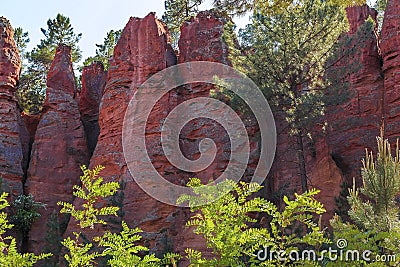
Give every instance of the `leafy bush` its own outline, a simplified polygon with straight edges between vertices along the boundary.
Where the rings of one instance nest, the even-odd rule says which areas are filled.
[[[29,267],[33,265],[40,260],[51,256],[51,254],[44,254],[36,255],[32,253],[20,253],[17,251],[17,247],[15,238],[8,236],[4,236],[7,230],[12,229],[13,225],[8,223],[7,216],[6,212],[1,212],[0,215],[0,266],[8,267],[23,266]],[[0,197],[0,210],[2,210],[10,205],[9,204],[6,199],[8,195],[7,193],[2,193]]]
[[[111,266],[127,266],[150,267],[162,266],[160,264],[171,263],[180,257],[174,254],[169,254],[162,260],[151,254],[143,257],[136,255],[142,251],[149,251],[146,247],[134,244],[142,238],[139,234],[141,229],[130,229],[126,223],[122,221],[122,231],[119,233],[112,233],[108,230],[101,236],[92,238],[100,248],[106,248],[101,252],[92,251],[94,244],[90,242],[84,242],[82,236],[82,232],[73,232],[75,238],[67,237],[62,243],[70,252],[64,256],[70,267],[88,266],[92,266],[97,258],[102,257],[109,257],[107,263]],[[83,176],[80,177],[83,186],[75,185],[73,194],[79,199],[84,201],[81,207],[76,207],[71,203],[63,202],[59,202],[58,205],[62,206],[61,213],[66,213],[71,215],[78,223],[81,229],[92,228],[97,224],[107,225],[106,219],[102,219],[98,216],[117,216],[118,207],[112,206],[105,206],[101,208],[96,208],[106,198],[116,194],[120,184],[116,182],[104,182],[103,178],[99,176],[100,171],[105,168],[102,166],[98,166],[91,170],[82,165]]]
[[[285,195],[284,200],[286,206],[281,213],[274,204],[261,197],[248,198],[253,194],[260,190],[261,186],[255,183],[248,184],[243,182],[239,185],[232,181],[228,180],[215,185],[203,186],[199,179],[191,179],[187,185],[193,189],[194,195],[185,195],[180,197],[178,203],[188,201],[192,211],[197,213],[187,222],[187,226],[194,227],[194,233],[204,236],[208,248],[212,249],[214,257],[210,259],[204,258],[201,252],[188,248],[186,252],[191,265],[197,267],[208,266],[295,266],[306,262],[291,262],[278,259],[270,259],[262,261],[256,257],[255,253],[264,247],[277,251],[283,250],[287,253],[293,250],[299,250],[300,246],[307,245],[317,247],[324,243],[330,242],[324,235],[318,224],[314,222],[313,215],[320,214],[326,212],[322,204],[313,198],[320,191],[313,189],[301,195],[295,194],[295,200],[289,200]],[[260,214],[269,221],[269,227],[265,228],[252,225],[258,221],[253,217],[256,213]],[[298,236],[290,229],[296,226],[304,228],[308,232],[304,235]],[[216,200],[208,204],[212,200]]]
[[[12,212],[11,221],[15,226],[15,228],[21,231],[24,237],[27,235],[31,228],[32,223],[41,216],[38,209],[44,208],[46,205],[40,202],[35,202],[32,194],[26,195],[21,194],[12,202],[11,206]]]

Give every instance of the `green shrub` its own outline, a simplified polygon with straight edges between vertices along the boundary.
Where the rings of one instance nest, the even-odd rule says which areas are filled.
[[[368,265],[375,266],[386,266],[387,263],[391,266],[397,266],[400,262],[400,221],[399,216],[400,210],[396,203],[396,197],[400,191],[400,154],[398,142],[393,156],[392,153],[390,143],[382,137],[377,137],[378,152],[375,160],[372,153],[366,153],[366,157],[363,161],[363,165],[361,172],[363,183],[361,188],[355,188],[355,181],[352,188],[349,189],[348,201],[350,205],[350,209],[348,213],[352,223],[343,223],[337,215],[331,222],[334,230],[335,241],[344,237],[348,243],[348,249],[370,250],[372,253],[372,258],[377,255],[394,255],[397,260],[385,263],[369,262]]]
[[[31,228],[32,223],[41,216],[38,209],[44,208],[46,205],[40,202],[35,202],[32,194],[26,195],[20,195],[12,202],[11,207],[12,212],[11,221],[15,226],[17,230],[21,231],[24,237],[27,235]]]
[[[7,230],[12,229],[13,225],[8,223],[7,216],[6,212],[1,212],[0,215],[0,266],[9,267],[14,267],[19,266],[28,267],[32,266],[41,259],[44,259],[52,255],[50,253],[44,254],[36,255],[32,253],[18,253],[15,238],[8,236],[4,236]],[[7,193],[2,193],[0,197],[0,210],[2,210],[9,206],[9,205],[6,199],[8,195]]]
[[[303,262],[297,262],[281,261],[277,259],[270,259],[263,261],[257,258],[255,253],[264,247],[276,251],[283,250],[288,253],[293,250],[299,250],[299,246],[306,246],[319,247],[323,242],[330,243],[324,236],[323,232],[313,218],[314,215],[325,213],[324,206],[313,197],[320,191],[313,189],[301,195],[295,194],[295,200],[290,200],[285,195],[284,200],[286,206],[281,213],[274,204],[261,197],[249,198],[253,194],[260,190],[261,186],[255,183],[248,184],[243,182],[239,185],[232,181],[228,180],[215,185],[203,186],[199,179],[191,179],[187,185],[193,189],[194,195],[185,195],[180,197],[178,203],[188,201],[192,211],[197,213],[187,222],[187,226],[194,227],[194,233],[201,235],[205,238],[207,246],[212,250],[214,257],[210,258],[204,258],[201,252],[189,248],[185,251],[192,267],[211,266],[219,267],[228,266],[295,266],[299,264],[304,265],[309,263]],[[258,221],[253,217],[257,213],[269,220],[269,228],[253,226]],[[299,236],[295,234],[291,230],[294,226],[301,227],[308,231],[305,235]]]
[[[101,236],[95,237],[91,242],[84,242],[82,232],[74,232],[74,238],[68,237],[61,243],[67,248],[69,253],[64,256],[70,267],[92,266],[96,263],[96,259],[102,257],[109,257],[107,263],[111,266],[125,266],[154,267],[173,262],[180,257],[176,254],[168,254],[164,259],[160,259],[151,254],[141,257],[137,255],[139,252],[148,251],[148,248],[134,244],[142,238],[139,234],[141,229],[130,229],[126,223],[122,221],[122,231],[118,233],[112,233],[108,230]],[[105,199],[116,194],[120,184],[116,182],[104,182],[103,178],[99,176],[100,172],[104,167],[98,166],[91,170],[82,165],[83,176],[80,177],[83,186],[74,186],[74,196],[83,201],[82,205],[78,208],[71,203],[59,202],[58,205],[62,206],[61,213],[66,213],[76,220],[81,229],[92,228],[97,224],[108,224],[102,216],[116,216],[120,207],[110,206],[98,207],[100,203],[105,203]],[[102,252],[93,251],[94,245],[93,240],[99,248],[104,248]]]

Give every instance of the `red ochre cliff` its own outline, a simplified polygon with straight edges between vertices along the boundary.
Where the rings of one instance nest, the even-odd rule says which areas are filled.
[[[25,188],[25,192],[33,195],[35,200],[46,204],[46,208],[41,211],[42,215],[32,226],[29,236],[29,249],[37,253],[44,250],[47,228],[46,223],[53,212],[58,213],[60,209],[57,205],[57,201],[70,202],[74,199],[72,192],[73,185],[78,184],[81,172],[80,166],[88,163],[89,158],[84,129],[80,117],[79,108],[76,98],[76,85],[71,60],[71,48],[61,45],[57,49],[56,54],[47,77],[46,99],[40,121],[37,127],[33,144]],[[59,221],[65,220],[64,216],[59,215]]]
[[[45,245],[46,221],[54,210],[58,211],[56,201],[73,201],[72,186],[79,183],[80,165],[87,164],[92,167],[102,164],[105,168],[101,175],[108,181],[120,181],[122,186],[118,200],[123,212],[123,218],[130,227],[141,227],[144,231],[144,242],[157,252],[172,251],[182,253],[188,246],[206,251],[204,241],[183,225],[191,214],[187,208],[180,208],[162,203],[148,195],[136,184],[127,166],[122,145],[122,133],[124,117],[130,100],[141,90],[141,84],[154,74],[172,65],[194,61],[211,61],[230,65],[227,46],[223,40],[223,29],[227,20],[209,11],[204,11],[182,25],[178,56],[168,42],[169,34],[164,24],[151,13],[144,18],[130,18],[114,51],[107,73],[99,62],[84,68],[82,75],[82,90],[77,92],[71,61],[70,48],[61,45],[57,50],[48,78],[45,106],[40,117],[21,116],[14,94],[20,69],[20,61],[13,39],[13,31],[8,21],[2,17],[0,25],[0,108],[0,175],[3,179],[3,189],[10,189],[14,195],[31,192],[36,200],[47,204],[42,216],[33,226],[29,236],[29,249],[38,253]],[[334,197],[339,195],[342,181],[351,182],[354,176],[359,182],[361,161],[365,154],[365,148],[374,150],[376,137],[384,124],[385,136],[393,140],[400,135],[400,38],[400,5],[397,0],[389,0],[380,39],[377,39],[376,27],[365,27],[368,17],[376,20],[376,11],[366,6],[348,8],[347,12],[350,25],[348,37],[355,37],[355,53],[347,56],[346,62],[357,62],[360,67],[347,78],[351,98],[338,106],[329,108],[326,116],[328,127],[325,135],[316,135],[314,142],[306,145],[307,174],[310,186],[322,189],[319,198],[326,206],[328,212],[322,217],[325,223],[333,215],[335,207]],[[229,162],[230,141],[224,128],[212,120],[199,118],[192,120],[182,129],[180,143],[181,152],[189,159],[196,159],[199,155],[199,142],[205,138],[214,140],[217,150],[215,159],[209,167],[196,173],[182,171],[169,162],[162,149],[160,137],[163,123],[169,112],[182,102],[198,97],[209,97],[213,85],[196,83],[182,86],[165,94],[154,107],[147,121],[145,137],[149,157],[155,169],[167,180],[178,185],[184,185],[190,177],[198,177],[205,181],[218,178]],[[297,190],[300,186],[293,141],[287,134],[284,121],[277,112],[275,116],[278,136],[278,142],[275,161],[266,181],[266,193],[279,195],[279,189]],[[259,148],[258,129],[253,125],[247,128],[250,140],[251,154],[245,179],[250,177],[256,165]],[[70,219],[64,237],[77,229],[76,222]],[[95,228],[86,236],[97,235],[101,228]],[[143,167],[138,164],[137,169],[144,172]],[[135,114],[140,114],[142,110],[135,110]],[[32,146],[29,158],[29,142]]]
[[[2,189],[12,193],[15,197],[23,192],[24,168],[26,171],[27,147],[29,136],[23,122],[14,93],[15,93],[20,71],[21,65],[19,54],[14,39],[14,32],[8,20],[0,16],[0,119],[0,176],[2,179]]]

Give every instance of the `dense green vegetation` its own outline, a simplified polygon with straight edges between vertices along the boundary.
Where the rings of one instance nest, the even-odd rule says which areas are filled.
[[[188,201],[192,211],[197,213],[186,223],[190,227],[194,227],[194,233],[204,236],[208,248],[212,249],[214,255],[211,259],[203,257],[201,252],[189,248],[185,250],[192,266],[214,266],[218,267],[229,266],[296,266],[305,262],[293,262],[288,259],[282,260],[273,258],[262,261],[254,255],[259,249],[264,247],[274,251],[284,251],[288,254],[293,250],[297,250],[302,246],[318,247],[325,243],[329,243],[322,230],[314,219],[314,215],[318,215],[326,212],[322,204],[313,198],[320,191],[313,189],[301,195],[294,194],[294,200],[290,200],[286,195],[284,199],[285,207],[281,212],[278,207],[264,198],[260,197],[252,197],[252,195],[260,190],[261,186],[256,183],[247,183],[241,182],[239,185],[230,180],[214,185],[202,186],[199,179],[192,179],[187,185],[193,189],[195,196],[182,195],[178,202]],[[254,216],[256,213],[259,218],[267,219],[266,226],[262,226]],[[214,202],[204,205],[208,201],[216,198]]]
[[[54,57],[57,46],[61,43],[65,44],[71,47],[72,51],[72,60],[75,64],[79,62],[81,58],[81,52],[78,43],[82,34],[76,34],[68,17],[58,14],[55,19],[49,19],[47,22],[47,29],[40,28],[45,38],[41,39],[39,44],[29,52],[25,50],[28,42],[29,42],[28,33],[21,28],[17,28],[14,38],[21,55],[22,61],[22,71],[19,82],[17,96],[19,104],[22,110],[26,112],[35,114],[40,112],[45,99],[46,81],[47,73]]]
[[[61,213],[70,214],[72,222],[76,222],[81,230],[66,238],[61,243],[66,249],[64,256],[69,266],[163,266],[177,266],[182,257],[186,258],[192,267],[261,266],[395,266],[400,263],[400,229],[399,208],[395,199],[400,189],[400,153],[398,145],[393,156],[389,142],[378,136],[378,152],[376,158],[369,152],[363,162],[362,174],[363,184],[358,190],[354,184],[347,198],[350,204],[348,214],[351,220],[345,223],[337,216],[331,220],[332,232],[322,228],[318,216],[325,212],[323,205],[314,198],[319,191],[314,188],[301,194],[283,197],[284,207],[278,207],[258,194],[261,186],[255,183],[235,182],[228,180],[215,184],[202,185],[199,179],[192,178],[187,185],[193,190],[193,195],[184,195],[179,198],[178,203],[188,203],[194,215],[187,221],[187,226],[193,229],[194,233],[203,237],[205,241],[205,246],[213,253],[205,257],[202,252],[188,246],[184,256],[168,252],[160,259],[153,254],[145,254],[150,249],[136,243],[142,239],[140,228],[130,228],[126,222],[121,221],[121,231],[106,231],[100,236],[92,236],[91,230],[101,225],[107,225],[110,216],[117,216],[118,206],[105,205],[107,199],[116,194],[120,185],[116,182],[106,182],[99,176],[103,167],[99,166],[92,170],[82,167],[81,186],[74,186],[74,196],[79,199],[78,204],[60,202]],[[7,222],[7,213],[3,212],[0,215],[0,262],[8,266],[32,266],[38,261],[51,257],[50,253],[38,255],[18,252],[15,238],[6,235],[6,231],[13,227]],[[350,260],[328,256],[327,249],[342,250],[350,253],[369,251],[368,259]],[[30,209],[23,205],[18,205],[24,212],[19,216],[31,218],[36,212],[39,204],[29,204]],[[293,258],[280,258],[279,255],[300,255],[304,252],[315,251],[315,258]],[[7,207],[7,193],[3,193],[0,198],[0,209]],[[346,240],[346,246],[337,247],[340,240]],[[374,261],[383,256],[388,257],[385,261]],[[33,199],[29,198],[26,203],[33,203]],[[271,251],[285,254],[270,254]]]
[[[114,51],[114,48],[118,41],[121,35],[122,31],[123,30],[118,30],[116,31],[112,30],[107,33],[105,38],[104,39],[103,44],[96,44],[97,50],[96,48],[96,53],[94,57],[90,57],[86,59],[83,63],[84,66],[87,66],[95,62],[101,62],[106,70],[108,69],[109,65],[109,60],[112,56]]]
[[[30,51],[27,51],[27,46],[30,41],[28,32],[19,27],[15,29],[14,35],[14,39],[20,54],[22,62],[22,70],[16,95],[18,100],[19,105],[24,112],[31,114],[35,114],[40,113],[45,99],[46,85],[47,74],[54,58],[56,48],[60,44],[65,44],[71,47],[72,61],[77,74],[76,82],[78,88],[80,81],[79,73],[83,67],[80,64],[82,57],[82,53],[78,44],[82,36],[82,33],[76,34],[72,25],[70,19],[62,14],[58,14],[56,18],[47,20],[47,29],[41,28],[44,37],[41,39],[39,44]],[[103,63],[105,69],[108,69],[108,59],[112,56],[114,48],[119,39],[122,30],[112,30],[107,33],[102,44],[96,44],[97,47],[95,56],[87,58],[83,62],[84,67],[96,61]]]

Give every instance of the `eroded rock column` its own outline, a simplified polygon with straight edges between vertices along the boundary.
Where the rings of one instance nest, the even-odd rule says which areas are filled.
[[[24,168],[26,165],[26,149],[24,149],[24,136],[23,134],[26,130],[21,118],[20,111],[17,106],[17,101],[15,97],[15,93],[21,67],[21,63],[16,45],[14,41],[14,32],[8,20],[4,17],[0,17],[0,176],[2,179],[2,189],[12,194],[14,197],[23,193]]]
[[[80,166],[88,163],[89,159],[84,130],[80,117],[78,104],[75,98],[76,86],[71,60],[71,48],[61,44],[56,50],[56,54],[48,74],[46,96],[43,113],[37,128],[31,154],[26,185],[26,191],[34,196],[35,200],[46,204],[46,209],[41,210],[42,215],[32,226],[29,236],[28,248],[35,253],[43,252],[44,249],[50,249],[45,246],[47,233],[50,229],[47,225],[50,215],[54,212],[59,213],[60,208],[55,204],[59,201],[70,202],[74,199],[72,192],[73,185],[80,184],[79,177],[81,173]],[[66,217],[58,214],[59,222],[64,224]]]

